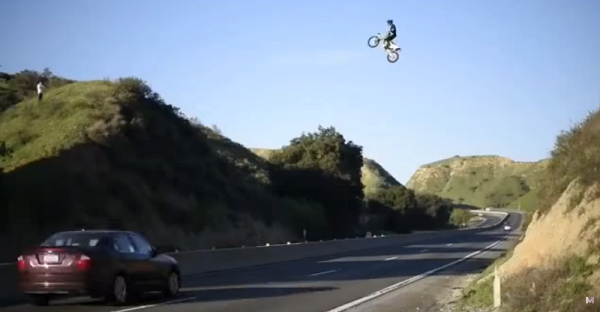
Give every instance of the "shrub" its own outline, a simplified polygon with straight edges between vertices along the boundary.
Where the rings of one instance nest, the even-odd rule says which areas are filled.
[[[546,177],[543,182],[543,186],[540,193],[541,198],[539,206],[540,213],[546,213],[566,189],[571,182],[577,179],[581,185],[583,190],[595,183],[600,182],[600,111],[597,110],[589,113],[585,119],[573,126],[570,130],[561,132],[558,136],[552,151]],[[575,200],[571,201],[570,208],[572,208],[581,201],[582,196],[575,196]],[[595,194],[596,198],[600,194]]]
[[[467,224],[470,219],[474,217],[474,214],[469,211],[470,210],[462,209],[454,209],[450,217],[451,223],[456,226],[460,226],[463,224]]]
[[[585,296],[589,297],[592,286],[587,278],[593,273],[594,267],[588,264],[585,258],[577,256],[569,256],[553,262],[546,268],[528,268],[509,277],[502,283],[503,306],[506,311],[529,311],[534,312],[557,311],[579,312],[590,311],[590,307],[585,302]]]

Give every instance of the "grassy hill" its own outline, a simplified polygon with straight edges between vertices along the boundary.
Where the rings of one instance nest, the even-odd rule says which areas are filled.
[[[366,230],[411,231],[417,225],[423,229],[446,225],[448,205],[434,197],[416,197],[373,160],[362,158],[362,147],[347,140],[331,126],[293,139],[281,151],[248,149],[222,135],[217,127],[206,127],[197,120],[183,115],[178,108],[167,103],[144,82],[136,78],[79,82],[58,77],[47,70],[42,73],[27,70],[14,74],[0,73],[0,208],[0,262],[12,259],[26,245],[35,244],[54,231],[98,228],[127,229],[141,232],[157,245],[175,245],[181,249],[190,249],[278,243],[299,239],[306,228],[309,240],[362,236]],[[43,101],[37,102],[35,86],[41,80],[48,87]],[[367,214],[379,221],[366,224],[363,217]],[[315,160],[314,153],[323,156]]]
[[[400,186],[401,184],[388,172],[378,163],[374,160],[365,158],[364,160],[364,164],[362,168],[362,183],[363,181],[365,195],[372,194],[376,192],[380,189],[386,189],[392,186]]]
[[[142,82],[135,79],[123,79],[118,81],[99,81],[77,82],[49,89],[43,102],[29,96],[17,104],[10,103],[0,115],[0,168],[3,173],[1,186],[3,207],[0,225],[0,241],[15,250],[26,244],[37,243],[44,236],[53,231],[80,228],[127,228],[141,231],[157,243],[176,244],[183,248],[193,248],[249,244],[257,244],[263,241],[284,241],[294,238],[282,222],[286,217],[284,207],[289,207],[291,201],[273,195],[263,186],[269,182],[265,162],[247,149],[204,126],[190,122],[179,113],[177,108],[165,103]]]
[[[406,186],[420,193],[433,194],[454,200],[455,202],[484,207],[509,207],[516,208],[520,204],[523,209],[530,210],[536,207],[541,183],[548,164],[547,160],[536,162],[516,162],[508,158],[496,156],[472,156],[464,157],[457,156],[421,166],[413,175]]]
[[[278,149],[270,149],[254,148],[250,148],[250,152],[251,151],[260,157],[264,159],[268,160],[271,155],[279,151]]]
[[[258,183],[265,185],[270,185],[269,169],[267,160],[259,155],[256,154],[249,149],[238,143],[233,141],[221,134],[220,129],[213,127],[208,127],[204,126],[198,122],[192,120],[192,122],[199,127],[206,136],[209,144],[216,153],[221,157],[225,159],[231,164],[238,168],[243,170],[247,174],[253,177]]]
[[[41,81],[49,88],[56,88],[75,82],[75,81],[56,76],[47,68],[41,73],[35,71],[25,70],[15,74],[0,72],[0,112],[1,112],[18,103],[25,99],[36,95],[36,84]]]
[[[391,186],[400,186],[401,184],[388,172],[378,163],[375,160],[364,158],[364,164],[362,168],[362,175],[361,180],[364,186],[365,195],[373,194],[379,189],[389,188]],[[271,155],[280,151],[276,149],[250,148],[252,152],[261,157],[268,160]]]

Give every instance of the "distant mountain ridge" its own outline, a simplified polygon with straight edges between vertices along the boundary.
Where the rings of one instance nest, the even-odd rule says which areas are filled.
[[[419,167],[407,183],[407,187],[418,193],[432,194],[451,199],[458,203],[468,204],[483,207],[491,206],[498,207],[516,207],[520,205],[524,209],[533,209],[536,204],[541,180],[543,179],[545,169],[548,163],[547,159],[536,162],[518,162],[506,157],[494,155],[486,155],[482,156],[456,156],[427,164]]]

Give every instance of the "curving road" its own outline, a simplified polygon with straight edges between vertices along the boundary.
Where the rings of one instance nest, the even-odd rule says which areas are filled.
[[[393,293],[412,291],[424,297],[432,295],[431,291],[435,291],[436,278],[458,276],[478,271],[489,265],[504,250],[506,243],[493,244],[509,236],[517,236],[501,229],[495,229],[476,233],[457,231],[440,238],[427,239],[402,245],[396,245],[354,252],[340,256],[322,257],[231,272],[226,272],[189,277],[184,280],[181,296],[172,302],[162,302],[158,299],[150,297],[128,307],[111,307],[95,301],[73,299],[55,303],[51,306],[38,308],[27,304],[0,309],[3,312],[106,312],[110,311],[189,312],[203,311],[212,312],[251,311],[270,312],[336,312],[344,310],[337,308],[392,285],[408,281],[427,272],[447,265],[490,246],[488,251],[476,255],[459,264],[431,274],[402,287]],[[384,311],[385,307],[377,306],[377,302],[382,300],[391,293],[360,306],[371,311]],[[521,225],[521,214],[511,213],[507,222],[515,229]],[[488,215],[483,226],[499,222],[497,217]],[[393,305],[396,310],[405,306]],[[420,304],[418,300],[407,305]]]

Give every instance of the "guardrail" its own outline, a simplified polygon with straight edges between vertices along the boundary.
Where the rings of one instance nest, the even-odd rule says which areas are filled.
[[[228,271],[306,259],[343,254],[355,251],[375,248],[398,244],[408,244],[451,234],[460,235],[465,234],[465,231],[446,230],[442,231],[417,232],[409,234],[388,236],[382,237],[360,238],[314,242],[240,248],[180,252],[169,254],[179,262],[182,274],[186,276],[211,273],[221,271]],[[16,281],[17,275],[16,265],[12,264],[0,265],[0,278],[2,282],[0,286],[0,303],[21,301],[23,297],[18,290]],[[466,231],[479,232],[483,227],[478,228],[466,229]],[[503,220],[494,225],[485,227],[490,228],[501,223],[508,215],[507,213]]]
[[[477,217],[472,218],[467,224],[466,228],[475,228],[487,222],[489,220],[485,218],[477,216]]]
[[[496,223],[491,225],[483,226],[478,225],[476,226],[468,227],[460,229],[458,230],[463,231],[477,229],[489,229],[497,226],[503,222],[508,218],[509,214],[510,213],[493,211],[475,210],[471,210],[469,211],[475,214],[490,215],[494,215],[500,217],[500,220]]]
[[[470,210],[473,214],[474,213],[486,215],[496,215],[501,217],[500,221],[494,224],[486,226],[479,226],[476,228],[482,229],[486,229],[498,226],[502,223],[509,217],[509,213],[506,212],[492,211]]]

